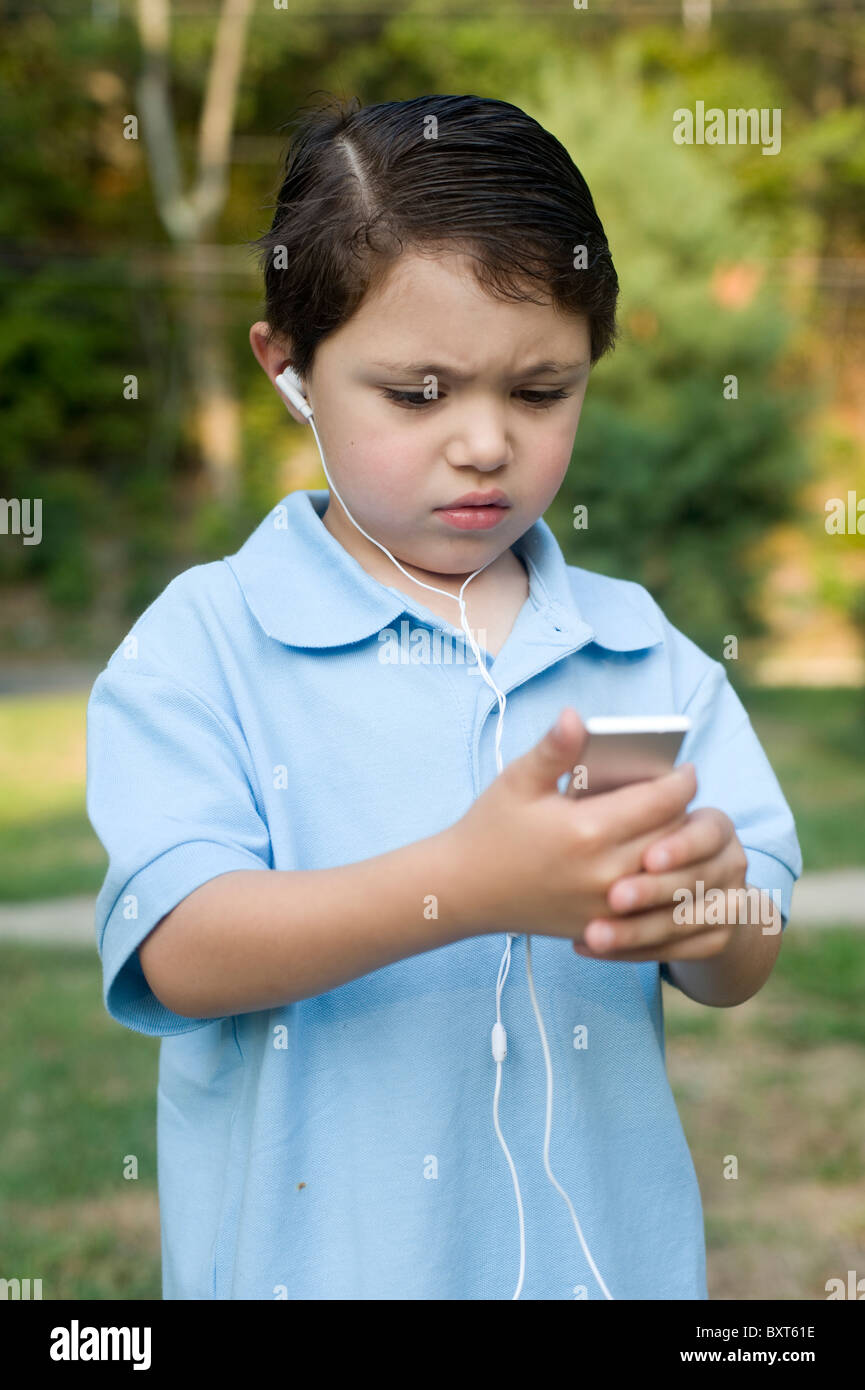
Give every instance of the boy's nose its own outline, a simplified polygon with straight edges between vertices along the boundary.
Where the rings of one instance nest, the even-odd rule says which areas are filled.
[[[512,450],[504,425],[475,421],[455,434],[445,452],[448,460],[455,466],[465,468],[474,466],[479,472],[487,473],[499,468],[512,461]]]

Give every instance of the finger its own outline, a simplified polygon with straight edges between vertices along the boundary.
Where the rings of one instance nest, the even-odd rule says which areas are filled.
[[[696,933],[714,931],[722,927],[730,931],[733,924],[728,924],[724,913],[722,923],[676,922],[671,904],[623,917],[607,917],[595,919],[587,925],[584,934],[585,945],[605,956],[617,951],[636,951],[653,947],[656,952]]]
[[[738,846],[735,842],[727,842],[720,851],[711,857],[688,866],[686,871],[678,868],[664,874],[643,871],[617,879],[611,886],[607,895],[608,906],[618,915],[637,913],[668,904],[676,905],[688,901],[681,896],[683,888],[693,893],[696,882],[702,882],[704,893],[716,888],[725,889],[734,881],[740,865]]]
[[[575,821],[590,827],[595,835],[607,842],[622,844],[665,826],[684,814],[688,804],[697,793],[696,774],[692,764],[685,763],[665,775],[648,781],[630,784],[612,791],[579,798],[574,802]]]
[[[659,838],[672,834],[684,824],[687,818],[687,812],[682,812],[664,826],[654,829],[646,834],[618,845],[613,844],[603,856],[602,870],[608,884],[630,875],[644,875],[643,856],[651,845],[658,842]]]
[[[501,776],[506,783],[521,795],[530,796],[557,791],[558,781],[564,772],[570,771],[579,756],[587,737],[587,730],[576,710],[568,706],[561,711],[558,719],[538,743],[524,754],[512,760],[504,769]]]
[[[651,873],[682,867],[715,855],[735,834],[735,828],[729,817],[717,808],[699,808],[691,813],[682,827],[673,834],[661,837],[643,856],[644,867]]]
[[[574,943],[574,949],[581,957],[599,962],[624,963],[644,963],[648,961],[664,962],[677,959],[699,959],[718,954],[723,950],[729,940],[730,928],[717,928],[692,934],[671,946],[664,945],[629,951],[596,953],[590,950],[579,947],[580,943]]]

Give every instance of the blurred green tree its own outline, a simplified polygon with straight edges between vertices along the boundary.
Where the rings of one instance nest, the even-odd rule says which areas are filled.
[[[599,61],[597,55],[548,59],[538,100],[529,111],[561,139],[586,177],[609,238],[620,281],[622,337],[614,353],[593,371],[568,477],[549,513],[570,562],[642,582],[677,625],[718,658],[726,635],[742,640],[763,630],[756,601],[763,572],[758,546],[770,526],[798,514],[797,487],[808,475],[808,460],[796,430],[812,401],[779,377],[796,326],[764,270],[771,243],[758,217],[744,214],[721,147],[683,147],[672,142],[673,112],[679,103],[673,89],[648,101],[638,79],[638,47],[628,38]],[[575,530],[574,507],[587,507],[588,526]]]
[[[815,398],[802,392],[837,325],[848,356],[854,309],[827,318],[815,294],[805,337],[792,304],[781,303],[772,258],[801,253],[831,258],[833,284],[865,243],[865,114],[865,18],[852,12],[812,15],[803,0],[786,17],[713,8],[711,27],[687,30],[674,10],[666,23],[628,10],[604,15],[540,12],[527,0],[510,11],[480,0],[467,17],[459,1],[383,0],[373,13],[361,0],[335,0],[325,15],[292,0],[288,10],[251,10],[225,206],[211,239],[235,247],[270,223],[268,200],[278,187],[281,122],[319,89],[379,101],[438,91],[467,91],[516,101],[559,134],[586,175],[607,228],[622,283],[623,341],[591,381],[569,477],[551,518],[573,562],[640,579],[693,638],[716,653],[722,636],[756,631],[761,537],[795,508],[794,497],[819,431],[800,427]],[[124,115],[135,111],[142,50],[132,12],[107,23],[108,5],[75,16],[16,10],[0,16],[0,120],[6,133],[0,194],[0,412],[3,418],[0,494],[45,499],[42,547],[2,546],[0,583],[35,582],[58,609],[60,634],[72,634],[68,615],[108,596],[134,616],[179,568],[238,544],[270,500],[288,429],[245,343],[259,284],[221,269],[229,379],[237,385],[243,433],[239,499],[215,513],[202,505],[202,442],[196,429],[184,326],[189,285],[166,272],[169,234],[154,200],[144,141],[122,139]],[[785,151],[777,160],[750,149],[673,146],[672,111],[697,99],[720,105],[783,106]],[[178,163],[196,169],[196,139],[219,13],[173,12],[169,59]],[[589,529],[573,530],[573,506],[589,505]],[[122,395],[128,373],[138,376],[139,399]],[[724,379],[737,377],[738,398],[724,399]]]

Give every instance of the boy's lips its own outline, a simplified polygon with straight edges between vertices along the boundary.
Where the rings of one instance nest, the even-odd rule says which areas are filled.
[[[435,510],[454,510],[474,506],[483,506],[492,505],[506,507],[510,505],[507,495],[501,489],[494,489],[488,492],[474,491],[463,495],[459,498]]]
[[[507,496],[500,490],[496,489],[486,493],[472,492],[444,506],[435,509],[450,524],[460,529],[489,529],[497,525],[506,514],[510,506]]]

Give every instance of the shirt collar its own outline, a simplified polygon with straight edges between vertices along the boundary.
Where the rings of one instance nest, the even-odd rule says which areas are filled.
[[[459,630],[457,607],[453,626],[424,609],[422,589],[416,602],[399,590],[379,583],[351,556],[321,522],[329,497],[328,491],[299,489],[282,498],[235,554],[226,557],[250,610],[266,635],[290,646],[320,648],[356,643],[390,625],[401,613],[423,611],[425,618],[449,630]],[[568,566],[550,526],[540,517],[512,547],[527,562],[531,598],[538,608],[545,610],[564,639],[590,640],[609,650],[626,651],[648,648],[663,640],[660,629],[626,600],[615,581],[583,569]]]

